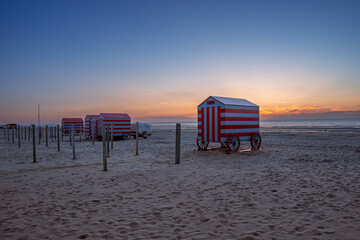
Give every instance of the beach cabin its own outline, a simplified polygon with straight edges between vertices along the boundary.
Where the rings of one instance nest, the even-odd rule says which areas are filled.
[[[130,138],[131,128],[131,119],[129,115],[125,113],[100,113],[97,119],[97,135],[98,137],[102,137],[102,129],[103,123],[105,126],[107,131],[108,128],[111,134],[112,125],[113,125],[114,137],[121,137],[124,139],[128,139]]]
[[[97,123],[98,115],[92,115],[92,116],[89,121],[89,128],[90,136],[93,140],[94,139],[97,137]]]
[[[63,118],[61,122],[61,127],[64,135],[69,135],[71,129],[73,125],[74,127],[74,133],[75,135],[79,135],[83,133],[83,119],[81,118]]]
[[[219,142],[223,147],[227,147],[232,152],[237,152],[240,147],[240,141],[250,141],[252,150],[258,150],[261,145],[261,137],[259,133],[259,106],[245,99],[210,96],[201,103],[198,107],[198,132],[197,143],[199,150],[206,150],[210,142]]]
[[[90,137],[90,119],[94,116],[99,116],[97,115],[86,115],[85,119],[84,120],[85,124],[84,129],[84,133],[85,137]]]

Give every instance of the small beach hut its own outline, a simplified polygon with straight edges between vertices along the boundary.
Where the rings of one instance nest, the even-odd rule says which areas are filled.
[[[128,139],[130,138],[131,128],[131,119],[129,115],[125,113],[100,113],[97,119],[97,135],[98,137],[102,137],[102,128],[103,124],[105,124],[107,129],[109,128],[111,133],[112,124],[113,124],[114,136],[115,137],[123,137],[123,139]]]
[[[73,125],[74,127],[74,133],[75,135],[79,135],[82,134],[83,130],[83,119],[81,118],[63,118],[61,122],[61,127],[64,135],[69,135],[70,131],[72,127]]]
[[[90,135],[90,119],[94,116],[99,116],[97,115],[86,115],[84,120],[85,124],[84,129],[84,133],[85,137],[89,137]]]
[[[240,147],[240,141],[251,141],[252,150],[259,150],[261,143],[261,137],[259,133],[259,106],[245,99],[222,97],[210,96],[201,103],[198,107],[198,132],[197,143],[199,150],[206,150],[208,146],[209,142],[219,142],[224,148],[226,145],[231,152],[237,152]]]
[[[89,130],[91,138],[94,139],[97,137],[97,123],[98,115],[94,115],[90,118],[89,123]]]

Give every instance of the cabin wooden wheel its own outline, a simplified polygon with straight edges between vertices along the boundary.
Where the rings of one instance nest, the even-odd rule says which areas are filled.
[[[261,144],[261,138],[260,134],[256,133],[252,135],[251,140],[251,145],[253,150],[258,150],[260,148]]]
[[[209,141],[206,142],[201,140],[203,139],[199,136],[197,139],[197,145],[199,150],[206,150],[209,144]]]
[[[233,134],[229,136],[227,144],[228,149],[232,152],[237,152],[239,150],[240,146],[240,140],[239,136],[235,135],[237,134]]]

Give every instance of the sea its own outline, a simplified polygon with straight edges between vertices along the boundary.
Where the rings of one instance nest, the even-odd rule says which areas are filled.
[[[344,129],[349,130],[360,131],[360,118],[348,118],[346,119],[315,119],[281,120],[260,120],[260,128],[263,130],[279,129],[308,130],[339,130]],[[176,122],[152,122],[152,129],[175,129]],[[191,122],[180,122],[183,129],[197,129],[197,124],[196,120]]]

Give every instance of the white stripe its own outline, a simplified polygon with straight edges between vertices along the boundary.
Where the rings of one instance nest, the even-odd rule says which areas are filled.
[[[212,128],[212,109],[211,107],[207,108],[209,109],[209,141],[212,141],[212,133],[213,135]]]
[[[242,136],[241,138],[240,136],[240,141],[250,141],[251,140],[251,136]],[[226,138],[222,137],[221,140],[221,142],[225,142],[227,145],[228,138]]]
[[[247,113],[221,113],[221,117],[255,117],[259,118],[259,114]]]
[[[201,118],[201,114],[198,114],[198,118]]]

